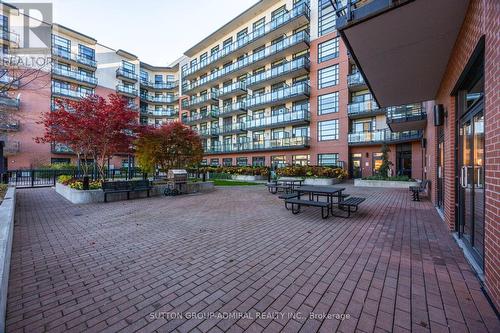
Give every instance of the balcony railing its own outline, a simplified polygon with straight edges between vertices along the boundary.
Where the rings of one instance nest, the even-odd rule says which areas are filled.
[[[393,132],[389,129],[384,129],[380,130],[377,130],[365,132],[353,133],[348,133],[348,144],[376,144],[401,142],[405,142],[418,140],[422,138],[423,132],[419,130],[416,131]]]
[[[118,85],[117,84],[116,89],[117,92],[129,95],[137,96],[138,95],[138,91],[134,86]]]
[[[69,70],[65,68],[54,66],[53,68],[52,66],[52,71],[53,75],[54,75],[74,80],[80,82],[86,83],[93,86],[96,86],[99,80],[95,77],[87,75],[77,71],[71,70]]]
[[[230,95],[234,95],[243,94],[247,92],[246,83],[243,81],[238,81],[222,88],[218,90],[218,96],[221,100],[223,96],[224,97],[229,97]]]
[[[19,141],[15,141],[7,140],[5,143],[3,150],[4,154],[9,155],[16,154],[20,152],[20,147],[21,145]]]
[[[310,59],[303,57],[301,57],[285,63],[258,74],[251,76],[246,80],[248,87],[254,86],[260,83],[277,78],[290,73],[293,73],[301,69],[309,70],[310,66]]]
[[[309,110],[296,110],[294,111],[286,110],[286,112],[279,114],[260,118],[256,118],[247,120],[246,127],[247,130],[256,130],[266,128],[285,126],[291,124],[306,123],[310,121],[310,114]]]
[[[178,95],[161,95],[157,96],[151,94],[141,93],[140,96],[141,99],[147,102],[153,103],[164,104],[169,104],[173,103],[178,100]]]
[[[5,94],[0,94],[0,107],[6,107],[4,108],[14,109],[18,110],[20,106],[20,95],[16,98],[9,97],[9,96],[4,93]]]
[[[154,82],[145,80],[141,80],[140,84],[148,88],[159,90],[172,90],[177,88],[179,84],[179,81],[159,82]]]
[[[5,131],[19,131],[20,127],[20,121],[18,120],[14,121],[4,121],[0,122],[0,130]]]
[[[4,88],[0,90],[4,90],[4,91],[9,88],[18,88],[20,84],[20,79],[17,79],[9,75],[5,72],[4,74],[0,74],[0,86]]]
[[[237,143],[225,144],[219,144],[208,147],[205,148],[205,154],[211,154],[231,153],[240,152],[263,151],[281,150],[300,149],[309,147],[310,143],[310,137],[287,137],[287,138],[264,140],[249,141]]]
[[[56,47],[52,47],[52,54],[58,57],[68,60],[74,61],[80,64],[85,65],[92,68],[97,68],[97,63],[95,59],[92,59],[82,55],[76,54],[73,53],[68,50]]]
[[[301,31],[274,44],[269,46],[262,50],[244,57],[238,61],[209,74],[204,78],[186,85],[185,88],[185,92],[201,87],[230,74],[236,75],[240,71],[249,66],[258,64],[268,57],[280,53],[293,46],[303,43],[309,44],[310,39],[309,34],[305,31]]]
[[[222,131],[219,133],[222,135],[238,133],[244,132],[246,129],[246,124],[243,122],[236,122],[238,123],[234,123],[226,125],[225,124],[222,128]]]
[[[348,108],[347,108],[349,116],[366,115],[374,114],[378,113],[382,113],[385,111],[382,109],[380,109],[374,100],[365,100],[367,101],[352,103],[348,104]]]
[[[202,128],[198,130],[198,128],[196,131],[199,135],[203,137],[218,136],[220,132],[220,129],[217,127],[213,127],[211,128]]]
[[[183,72],[183,77],[189,76],[201,70],[211,64],[229,55],[239,49],[255,41],[264,36],[268,33],[277,29],[303,15],[309,18],[310,14],[310,10],[307,4],[303,3],[297,6],[296,6],[286,13],[276,18],[267,24],[255,30],[251,33],[235,41],[235,42],[212,54],[204,60],[197,64],[187,68]]]
[[[356,72],[347,76],[348,86],[351,87],[363,85],[365,85],[365,81],[364,81],[363,77],[360,72]]]
[[[387,112],[387,122],[397,122],[414,121],[426,119],[426,113],[425,109],[422,104],[411,104],[407,105],[386,108]]]
[[[134,81],[137,81],[138,79],[138,75],[134,72],[133,72],[122,67],[119,67],[116,71],[116,76]]]
[[[4,30],[0,30],[0,39],[16,44],[19,44],[19,35],[13,32]]]
[[[212,92],[199,96],[194,96],[189,100],[186,99],[182,101],[182,104],[183,108],[188,109],[195,109],[199,107],[208,103],[218,103],[219,100],[216,92]]]
[[[63,144],[59,143],[54,143],[51,145],[51,149],[52,153],[61,154],[72,154],[74,153],[72,149],[69,147]]]
[[[178,109],[166,108],[159,109],[151,108],[141,108],[141,113],[146,114],[150,116],[163,117],[178,117],[179,112]]]
[[[191,124],[208,121],[210,120],[217,119],[219,116],[219,111],[218,107],[214,106],[212,106],[208,111],[201,113],[195,113],[193,114],[189,117],[183,118],[182,122],[183,121],[185,124]]]
[[[247,99],[247,107],[250,109],[254,108],[262,107],[267,105],[278,104],[285,102],[292,99],[299,99],[308,97],[310,94],[310,85],[306,82],[301,82],[293,85],[278,89],[278,90],[267,93],[261,95],[253,96],[249,96]]]
[[[233,114],[247,114],[246,101],[242,100],[231,104],[224,105],[222,109],[220,111],[220,116],[223,117]]]
[[[86,92],[78,90],[72,90],[68,88],[64,88],[59,86],[52,86],[52,94],[58,95],[64,97],[74,98],[78,99],[86,97],[88,95]]]

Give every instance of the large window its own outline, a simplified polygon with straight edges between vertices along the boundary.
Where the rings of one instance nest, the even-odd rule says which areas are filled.
[[[124,71],[131,73],[135,73],[135,65],[127,61],[123,60],[122,63],[122,64]]]
[[[334,120],[331,120],[318,122],[318,141],[337,140],[338,140],[339,136],[338,118]]]
[[[335,15],[335,11],[330,0],[318,0],[319,13],[318,18],[318,32],[320,37],[328,33],[335,31],[335,22],[336,18]]]
[[[324,62],[338,57],[339,53],[339,37],[337,37],[319,44],[318,51],[318,63]]]
[[[210,161],[210,165],[213,166],[219,166],[219,159],[217,158],[211,158]]]
[[[318,115],[321,115],[338,112],[339,102],[339,92],[334,92],[327,94],[318,96]]]
[[[237,156],[236,161],[237,166],[247,166],[248,164],[248,158],[246,157],[238,157]]]
[[[335,65],[321,69],[318,72],[318,88],[320,89],[328,87],[337,85],[338,84],[339,76],[339,66],[340,65],[336,64]]]
[[[232,166],[232,158],[223,158],[222,160],[223,166]]]
[[[337,166],[338,164],[338,160],[339,154],[337,153],[326,153],[324,154],[318,154],[318,165],[323,166]]]
[[[67,39],[60,36],[54,35],[52,39],[53,47],[59,50],[63,50],[69,52],[70,52],[71,46],[71,41]]]
[[[79,44],[79,56],[83,57],[83,58],[91,60],[95,60],[95,50],[84,45]]]
[[[292,165],[299,165],[304,166],[309,165],[310,155],[293,155],[292,158]]]
[[[265,166],[265,157],[263,156],[255,156],[253,157],[252,158],[252,165],[255,166]]]

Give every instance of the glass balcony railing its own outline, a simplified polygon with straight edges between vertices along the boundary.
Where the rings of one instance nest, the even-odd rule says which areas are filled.
[[[0,131],[19,131],[20,127],[20,122],[19,120],[11,121],[7,121],[9,120],[0,122]]]
[[[271,116],[264,117],[260,118],[256,118],[247,120],[246,125],[246,130],[253,130],[271,127],[284,126],[288,124],[306,122],[310,122],[310,114],[309,110],[299,110],[291,111],[285,108],[285,112]]]
[[[77,99],[86,97],[88,94],[87,92],[78,90],[71,90],[71,89],[58,86],[52,86],[52,94],[58,95],[63,97],[76,98],[78,98]]]
[[[9,96],[5,93],[1,93],[3,94],[0,94],[0,106],[12,109],[14,109],[18,110],[20,106],[20,97],[18,96],[17,98],[13,98]]]
[[[143,107],[142,109],[141,107],[141,113],[151,116],[162,117],[178,117],[179,113],[178,109],[168,108],[163,108],[159,109],[153,108],[147,108]]]
[[[262,140],[248,141],[236,143],[222,144],[216,144],[205,148],[205,154],[211,154],[229,153],[242,152],[259,151],[274,150],[299,149],[309,147],[310,143],[310,137],[288,137],[278,139]]]
[[[8,90],[8,88],[18,88],[20,84],[20,79],[17,79],[9,75],[5,72],[6,73],[0,74],[0,87],[2,87],[5,89],[0,89],[1,90]]]
[[[304,42],[309,43],[310,39],[309,34],[305,31],[301,31],[274,44],[267,47],[262,50],[244,57],[238,61],[233,63],[232,64],[215,71],[208,75],[204,78],[186,85],[185,86],[185,92],[195,89],[210,83],[223,77],[241,70],[258,62],[268,57],[279,53],[293,46]]]
[[[63,144],[59,143],[55,143],[51,145],[51,149],[53,153],[60,154],[73,154],[73,150],[69,147]]]
[[[224,105],[222,109],[220,111],[220,116],[226,116],[232,114],[242,114],[247,112],[246,103],[244,100],[243,100],[230,104]]]
[[[217,102],[218,104],[218,97],[216,92],[212,92],[199,96],[194,96],[189,100],[186,99],[182,101],[182,106],[187,109],[194,109],[205,104],[209,102]]]
[[[393,142],[398,142],[411,141],[418,140],[422,138],[423,132],[419,130],[415,131],[393,132],[389,129],[381,129],[383,130],[366,131],[368,132],[350,133],[348,135],[348,144],[377,144]]]
[[[190,124],[207,121],[211,120],[216,119],[219,117],[219,108],[215,106],[212,106],[208,111],[200,113],[193,113],[190,117],[182,118],[184,119],[182,121],[186,124]]]
[[[218,94],[219,99],[220,97],[227,96],[231,94],[241,94],[246,93],[247,89],[246,87],[246,83],[242,81],[239,81],[232,84],[219,89]]]
[[[16,154],[20,152],[20,148],[21,144],[19,141],[15,141],[7,140],[5,143],[3,150],[4,154],[9,155]]]
[[[273,104],[281,102],[284,102],[289,99],[309,96],[310,92],[310,85],[306,82],[301,82],[293,85],[278,89],[274,91],[260,95],[254,96],[249,96],[247,99],[247,106],[249,109],[254,108],[261,107],[269,104]]]
[[[117,92],[126,94],[136,96],[138,95],[138,91],[137,90],[134,86],[118,85],[117,84],[116,89]]]
[[[298,58],[275,67],[261,73],[259,73],[249,77],[246,81],[248,87],[270,80],[280,77],[287,74],[292,73],[300,69],[305,69],[309,70],[310,66],[310,60],[305,57]]]
[[[179,86],[179,81],[159,82],[154,82],[145,80],[141,80],[140,84],[144,86],[152,89],[163,90],[170,90],[175,89]]]
[[[220,133],[221,135],[232,134],[242,132],[246,130],[246,124],[243,122],[238,122],[236,123],[228,124],[223,126],[221,131]]]
[[[3,40],[14,43],[15,44],[19,44],[19,35],[13,32],[4,30],[0,30],[0,38]]]
[[[126,69],[122,67],[119,67],[116,71],[116,76],[136,81],[138,80],[138,76],[136,73]]]
[[[426,111],[422,104],[410,104],[408,105],[390,107],[386,108],[387,112],[386,114],[388,123],[395,122],[416,121],[426,119]]]
[[[355,115],[381,111],[378,106],[374,100],[365,100],[367,101],[352,103],[348,104],[348,115]]]
[[[220,132],[219,128],[217,127],[213,127],[211,128],[205,128],[197,129],[196,131],[200,136],[205,137],[214,136],[218,136]]]
[[[362,85],[366,84],[360,72],[356,72],[347,76],[348,86],[351,87]]]
[[[273,31],[303,15],[309,18],[310,14],[310,10],[307,4],[303,3],[296,6],[291,10],[276,18],[267,24],[255,30],[251,33],[235,41],[235,42],[212,54],[207,58],[199,63],[189,67],[184,70],[182,76],[186,77],[229,55],[239,49],[255,41],[264,36],[268,33]]]
[[[157,104],[166,103],[173,103],[177,101],[178,99],[178,95],[155,95],[143,93],[140,93],[140,98],[145,101],[152,103],[159,103]]]
[[[86,83],[92,85],[97,85],[98,81],[96,77],[87,75],[77,71],[71,70],[65,69],[67,68],[57,67],[57,66],[52,68],[52,72],[54,76],[55,75],[69,79],[72,79],[77,81]]]
[[[86,65],[93,68],[97,68],[97,63],[95,59],[89,58],[85,56],[77,54],[75,54],[68,50],[56,47],[52,47],[52,54],[56,56],[60,57],[64,59],[74,61],[80,64],[85,65]]]

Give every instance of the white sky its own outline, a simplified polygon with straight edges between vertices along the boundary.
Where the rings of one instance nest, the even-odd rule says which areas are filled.
[[[55,22],[94,38],[100,43],[115,49],[122,49],[138,56],[140,60],[152,65],[163,66],[168,65],[182,55],[185,51],[252,5],[258,0],[52,0],[42,1],[38,0],[22,1],[7,1],[13,5],[17,2],[52,2]]]

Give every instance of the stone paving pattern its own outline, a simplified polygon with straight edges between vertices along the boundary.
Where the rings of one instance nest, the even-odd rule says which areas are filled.
[[[92,205],[73,205],[49,189],[18,190],[18,194],[7,311],[7,332],[18,332],[282,332],[500,332],[499,320],[481,290],[480,283],[429,201],[412,202],[408,190],[362,189],[346,185],[348,193],[369,198],[350,219],[335,218],[321,219],[320,210],[310,207],[298,215],[292,215],[278,198],[261,186],[219,189],[212,193],[171,198],[161,197]],[[226,312],[248,314],[246,318],[218,319],[186,319],[186,314],[193,312],[199,315]],[[310,314],[348,314],[350,319],[310,318]],[[284,318],[264,318],[256,313],[284,313]],[[167,313],[183,314],[184,318],[157,318]]]

